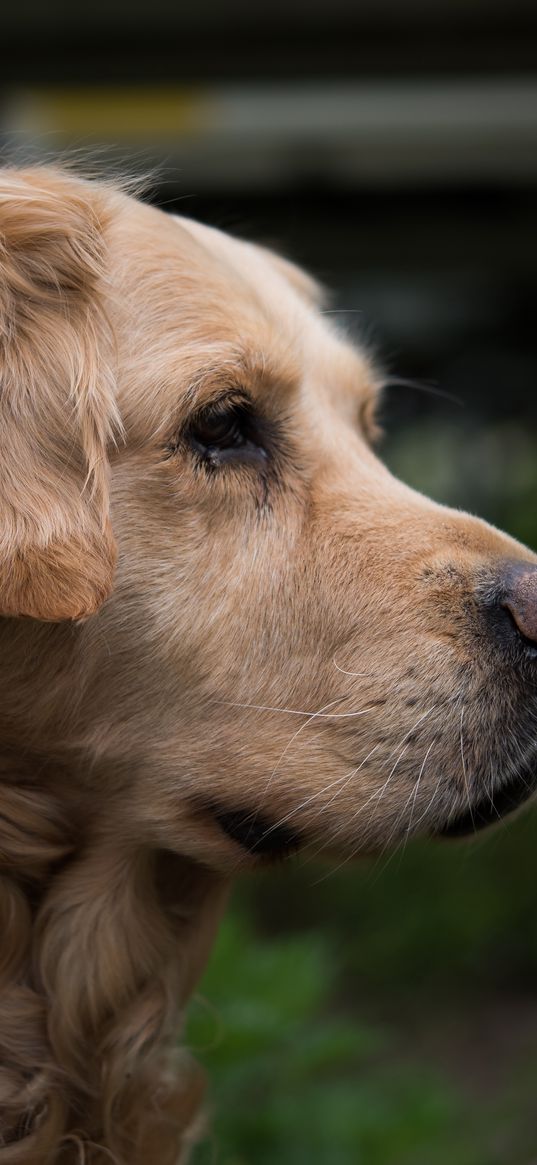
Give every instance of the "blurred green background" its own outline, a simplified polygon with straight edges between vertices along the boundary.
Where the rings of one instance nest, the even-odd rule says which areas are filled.
[[[88,7],[61,0],[8,0],[3,9],[3,60],[0,84],[0,137],[6,158],[90,157],[98,170],[152,171],[150,194],[159,204],[275,245],[310,268],[332,288],[342,327],[374,347],[392,376],[418,381],[421,387],[393,387],[385,396],[385,456],[396,473],[438,499],[479,513],[537,547],[537,336],[535,322],[537,270],[537,7],[534,0],[240,0],[172,3],[166,0],[96,0]],[[295,863],[268,871],[239,886],[189,1019],[188,1040],[211,1077],[211,1127],[195,1155],[196,1165],[536,1165],[537,1150],[537,815],[531,810],[472,843],[415,843],[400,853],[338,869]]]

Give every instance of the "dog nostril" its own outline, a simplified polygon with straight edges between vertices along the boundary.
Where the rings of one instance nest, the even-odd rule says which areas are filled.
[[[503,589],[501,605],[509,614],[514,628],[526,642],[537,648],[537,566],[530,563],[510,563],[503,576]]]

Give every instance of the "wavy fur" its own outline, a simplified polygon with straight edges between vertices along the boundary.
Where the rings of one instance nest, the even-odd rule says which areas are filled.
[[[120,848],[114,838],[95,841],[79,853],[73,826],[56,798],[8,769],[3,773],[0,830],[2,957],[0,969],[0,1097],[1,1129],[0,1162],[4,1165],[57,1162],[115,1162],[119,1165],[140,1165],[150,1160],[176,1165],[203,1093],[203,1082],[198,1069],[171,1047],[177,1024],[177,1001],[181,996],[181,956],[189,942],[188,921],[175,927],[157,888],[152,859]]]

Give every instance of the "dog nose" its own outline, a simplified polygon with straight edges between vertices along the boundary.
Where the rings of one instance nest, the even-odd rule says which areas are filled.
[[[537,648],[537,566],[531,563],[511,562],[506,566],[503,576],[503,587],[501,605],[509,614],[514,628],[526,643]]]

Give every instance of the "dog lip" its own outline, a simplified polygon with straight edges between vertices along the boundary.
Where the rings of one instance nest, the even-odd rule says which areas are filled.
[[[435,832],[438,837],[462,837],[470,835],[498,822],[524,804],[537,789],[537,771],[523,770],[511,778],[491,800],[488,796],[479,801],[469,810],[459,815]]]
[[[301,838],[296,832],[283,825],[275,825],[267,819],[250,810],[238,809],[227,809],[220,806],[211,806],[210,812],[222,830],[229,838],[254,857],[267,858],[285,857],[298,850],[301,844]]]

